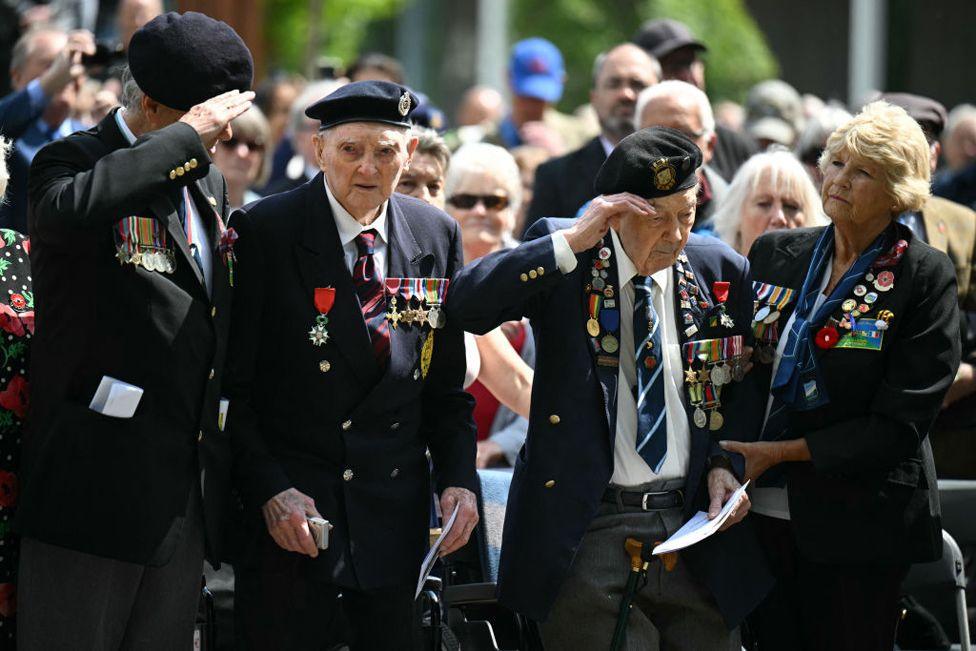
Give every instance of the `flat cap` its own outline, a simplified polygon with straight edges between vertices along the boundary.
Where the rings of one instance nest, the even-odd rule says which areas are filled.
[[[253,79],[253,60],[250,52],[240,36],[227,24],[197,12],[176,13],[168,12],[153,19],[136,31],[131,40],[128,52],[129,65],[134,80],[146,95],[170,108],[186,111],[210,98],[235,89],[243,92],[250,89]]]
[[[342,124],[353,122],[373,122],[405,127],[411,126],[410,114],[420,104],[417,96],[404,86],[392,82],[371,80],[355,82],[344,85],[308,107],[304,112],[310,118],[320,120],[320,131]]]
[[[883,93],[879,99],[902,108],[920,125],[926,135],[938,140],[945,126],[947,119],[947,112],[944,106],[936,100],[926,97],[908,93]]]
[[[697,183],[696,170],[702,165],[702,153],[698,146],[679,131],[663,127],[652,127],[639,130],[620,141],[599,170],[593,186],[597,194],[603,195],[627,192],[649,199],[670,195],[689,189]]]
[[[694,37],[690,29],[683,23],[670,19],[658,19],[645,21],[631,40],[652,56],[659,59],[683,47],[691,47],[699,51],[707,51],[706,46]]]

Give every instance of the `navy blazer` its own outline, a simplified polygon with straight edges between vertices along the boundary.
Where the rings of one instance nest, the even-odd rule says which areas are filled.
[[[578,254],[576,270],[565,276],[557,268],[550,234],[573,223],[566,219],[542,219],[528,232],[529,240],[518,248],[489,255],[464,268],[453,281],[448,308],[449,317],[471,332],[483,333],[505,321],[529,316],[536,337],[537,355],[528,438],[517,460],[506,514],[499,580],[499,597],[504,604],[536,620],[545,620],[573,561],[578,546],[598,508],[612,475],[618,369],[596,364],[596,353],[586,332],[585,285],[588,281],[594,250]],[[772,580],[748,520],[680,553],[684,563],[711,590],[730,628],[738,624],[760,601],[771,586]],[[694,314],[701,339],[747,334],[753,305],[747,261],[717,239],[692,235],[684,249],[709,308]],[[706,470],[712,457],[726,455],[717,444],[719,439],[755,440],[760,406],[736,403],[737,386],[723,387],[724,427],[714,432],[694,426],[689,409],[691,452],[685,489],[684,518],[707,508]],[[708,326],[708,316],[717,309],[711,294],[712,283],[721,279],[731,283],[727,306],[736,326],[732,329]],[[733,464],[741,476],[741,458],[734,454]],[[615,265],[608,282],[616,286]]]
[[[421,349],[432,330],[407,324],[391,330],[391,359],[384,370],[377,365],[321,174],[296,189],[262,199],[233,214],[231,225],[239,233],[237,273],[225,393],[230,402],[227,425],[235,455],[237,483],[244,497],[248,528],[241,563],[269,566],[306,563],[309,571],[337,584],[365,589],[414,583],[427,545],[431,491],[426,453],[430,449],[438,490],[453,485],[475,490],[476,432],[471,414],[474,400],[461,389],[465,370],[463,334],[454,322],[434,332],[433,358],[426,378],[421,371]],[[388,278],[450,278],[462,261],[459,227],[446,214],[414,198],[393,194],[388,209]],[[329,550],[313,559],[279,549],[267,532],[259,510],[268,499],[292,486],[314,499],[319,512],[335,526]],[[318,314],[313,298],[316,287],[334,287],[334,305],[328,313],[328,342],[314,347],[307,336]]]
[[[928,432],[961,361],[955,271],[947,255],[915,239],[895,269],[895,285],[888,291],[878,292],[870,316],[888,309],[893,315],[877,350],[844,348],[816,350],[829,403],[808,411],[791,410],[786,438],[806,438],[812,461],[785,464],[792,527],[798,547],[805,558],[822,563],[906,563],[935,560],[941,556],[942,545],[937,483]],[[823,227],[771,232],[757,239],[749,254],[755,281],[800,291]],[[771,379],[771,365],[758,363],[747,381],[758,394],[767,397]],[[796,307],[795,297],[780,313],[778,321],[781,334]]]

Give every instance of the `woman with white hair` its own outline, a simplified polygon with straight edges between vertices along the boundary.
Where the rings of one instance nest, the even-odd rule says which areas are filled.
[[[515,457],[525,440],[535,352],[530,329],[526,321],[513,321],[479,338],[466,332],[468,367],[465,385],[476,401],[474,416],[478,431],[477,466],[514,465]],[[516,244],[513,233],[522,197],[521,175],[515,160],[509,152],[498,146],[482,143],[468,143],[458,149],[451,159],[446,178],[447,211],[460,224],[465,263]]]
[[[743,255],[747,255],[756,238],[768,231],[809,226],[822,226],[828,224],[817,191],[798,159],[786,150],[774,150],[754,155],[738,170],[723,201],[718,207],[713,218],[716,235]]]

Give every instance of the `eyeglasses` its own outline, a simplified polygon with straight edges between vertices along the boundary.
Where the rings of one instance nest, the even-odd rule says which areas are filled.
[[[480,202],[487,210],[504,210],[509,204],[508,196],[494,195],[456,194],[448,199],[448,203],[457,208],[462,209],[469,209],[473,208]]]
[[[232,137],[226,141],[222,141],[220,143],[232,151],[242,144],[246,146],[250,152],[260,152],[264,151],[264,144],[255,141],[239,139],[235,137]]]

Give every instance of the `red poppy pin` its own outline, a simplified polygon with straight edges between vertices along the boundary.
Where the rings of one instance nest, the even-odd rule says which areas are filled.
[[[822,349],[830,349],[836,345],[840,336],[836,328],[829,325],[823,327],[816,333],[814,341],[817,346]]]

